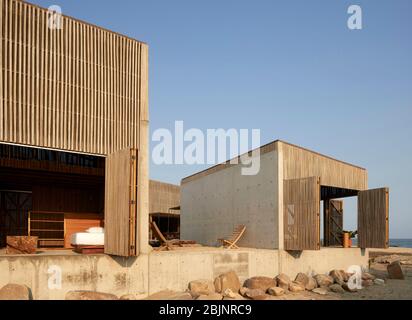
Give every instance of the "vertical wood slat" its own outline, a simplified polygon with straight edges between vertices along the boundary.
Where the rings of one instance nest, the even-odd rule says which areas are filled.
[[[362,248],[387,248],[389,245],[389,188],[381,188],[369,190],[359,192],[358,197],[358,246]]]
[[[180,206],[180,187],[177,185],[170,184],[152,180],[149,180],[149,192],[150,196],[149,207],[149,213],[177,213],[176,209],[172,209]]]
[[[137,200],[137,150],[133,149],[124,149],[109,155],[106,159],[105,192],[105,253],[123,256],[133,256],[137,254],[136,236]]]
[[[357,190],[367,190],[367,173],[364,169],[344,163],[294,145],[283,142],[279,142],[283,144],[284,178],[287,179],[295,179],[313,176],[320,176],[322,179],[322,185]]]
[[[14,0],[1,0],[2,22],[0,32],[2,38],[1,42],[0,81],[0,141],[4,142],[101,155],[107,155],[114,151],[127,147],[139,148],[138,132],[141,112],[146,113],[147,107],[147,78],[146,45],[103,29],[80,22],[67,17],[62,17],[63,29],[48,29],[49,14],[46,10],[22,1]]]
[[[284,187],[283,191],[284,197],[284,246],[285,250],[320,250],[320,180],[317,176],[308,178],[284,180]]]
[[[341,246],[343,243],[342,236],[341,232],[343,231],[343,201],[339,200],[334,200],[328,199],[324,201],[324,246]]]
[[[4,16],[3,11],[5,9],[4,2],[0,0],[0,12],[2,19],[0,22],[0,76],[0,140],[4,140],[4,129],[3,125],[4,119],[4,106],[6,103],[3,99],[3,88],[4,90],[3,83],[3,78],[6,73],[6,72],[3,68],[3,59],[6,58],[6,54],[3,50],[6,46],[2,43],[4,42],[6,37],[3,34],[3,20],[5,25],[7,25],[7,22]]]

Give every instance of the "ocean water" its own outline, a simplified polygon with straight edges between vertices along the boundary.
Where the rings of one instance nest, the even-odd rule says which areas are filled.
[[[412,248],[412,239],[389,239],[389,246],[392,247],[399,247]],[[353,244],[356,245],[357,243],[357,238],[353,239]]]

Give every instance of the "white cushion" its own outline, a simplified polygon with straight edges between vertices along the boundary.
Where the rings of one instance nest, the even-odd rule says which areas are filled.
[[[71,244],[74,245],[90,245],[90,246],[94,245],[99,246],[103,246],[104,244],[104,233],[89,233],[86,232],[82,233],[76,233],[72,234],[71,239]]]
[[[88,233],[104,233],[104,228],[100,227],[92,227],[88,229],[85,231]]]

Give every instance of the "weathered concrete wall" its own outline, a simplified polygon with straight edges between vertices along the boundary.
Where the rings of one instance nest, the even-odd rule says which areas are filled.
[[[115,294],[119,296],[129,293],[134,293],[144,297],[148,291],[148,255],[141,255],[137,258],[113,258],[107,255],[47,255],[15,256],[0,256],[0,288],[8,283],[14,283],[28,285],[32,290],[34,299],[39,300],[46,300],[50,299],[55,300],[64,299],[67,292],[71,290],[90,290]],[[48,273],[49,269],[54,266],[58,266],[61,270],[61,289],[49,289],[48,283],[53,279],[53,275]]]
[[[282,272],[293,278],[301,271],[310,275],[318,273],[326,273],[333,269],[341,269],[346,270],[352,265],[359,265],[364,268],[368,268],[368,252],[362,253],[361,249],[355,248],[346,249],[340,248],[325,248],[318,251],[304,251],[299,258],[295,258],[285,251],[281,250],[248,249],[230,250],[213,250],[201,252],[192,251],[184,252],[157,252],[150,255],[149,263],[150,287],[150,294],[164,289],[179,290],[186,290],[188,282],[199,279],[213,279],[221,273],[233,270],[237,273],[242,282],[252,276],[263,276],[274,277]]]
[[[293,255],[284,250],[280,251],[280,264],[279,269],[290,276],[294,276],[299,272],[303,272],[309,274],[317,273],[319,274],[326,273],[333,269],[341,269],[345,270],[352,265],[359,265],[365,268],[368,268],[369,262],[369,254],[367,250],[363,250],[359,248],[321,248],[321,250],[311,251],[310,250],[302,251],[300,255]]]
[[[195,240],[205,245],[214,246],[218,244],[217,239],[229,236],[236,225],[243,224],[247,226],[246,232],[239,244],[244,247],[268,249],[278,249],[278,219],[277,215],[278,209],[277,151],[273,151],[261,155],[260,172],[254,176],[241,176],[241,165],[232,166],[192,181],[182,184],[181,189],[181,238]]]
[[[129,293],[136,294],[142,298],[150,294],[166,289],[181,291],[186,290],[189,281],[200,279],[213,279],[220,274],[232,270],[236,272],[242,282],[246,279],[253,276],[265,276],[274,277],[282,271],[291,277],[295,277],[298,272],[304,272],[308,274],[319,273],[324,273],[336,268],[345,270],[352,265],[359,265],[368,268],[368,251],[362,253],[361,249],[324,248],[319,251],[305,251],[297,258],[282,250],[249,249],[229,250],[210,248],[198,248],[200,249],[153,252],[148,255],[142,255],[135,259],[114,258],[104,255],[56,255],[24,256],[0,256],[0,288],[8,283],[25,284],[32,289],[34,299],[64,299],[66,293],[71,290],[89,290],[112,293],[118,296]],[[62,289],[49,289],[48,283],[52,277],[48,272],[49,268],[55,265],[62,269]]]

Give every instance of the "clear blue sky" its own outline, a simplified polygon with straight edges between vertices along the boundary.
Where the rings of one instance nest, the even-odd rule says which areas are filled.
[[[391,194],[390,205],[390,237],[395,238],[412,238],[411,180],[412,174],[412,41],[412,0],[368,1],[277,1],[207,0],[144,1],[128,0],[109,1],[95,0],[31,0],[45,7],[55,3],[61,6],[65,14],[117,31],[148,43],[150,47],[150,103],[151,131],[160,128],[173,128],[175,120],[184,120],[186,128],[261,128],[262,144],[279,138],[367,168],[370,187],[389,186]],[[177,183],[184,177],[203,168],[198,166],[156,166],[151,164],[150,178]],[[346,27],[347,9],[350,4],[359,4],[363,10],[363,30],[353,32]],[[348,201],[345,228],[356,228],[354,201]]]

